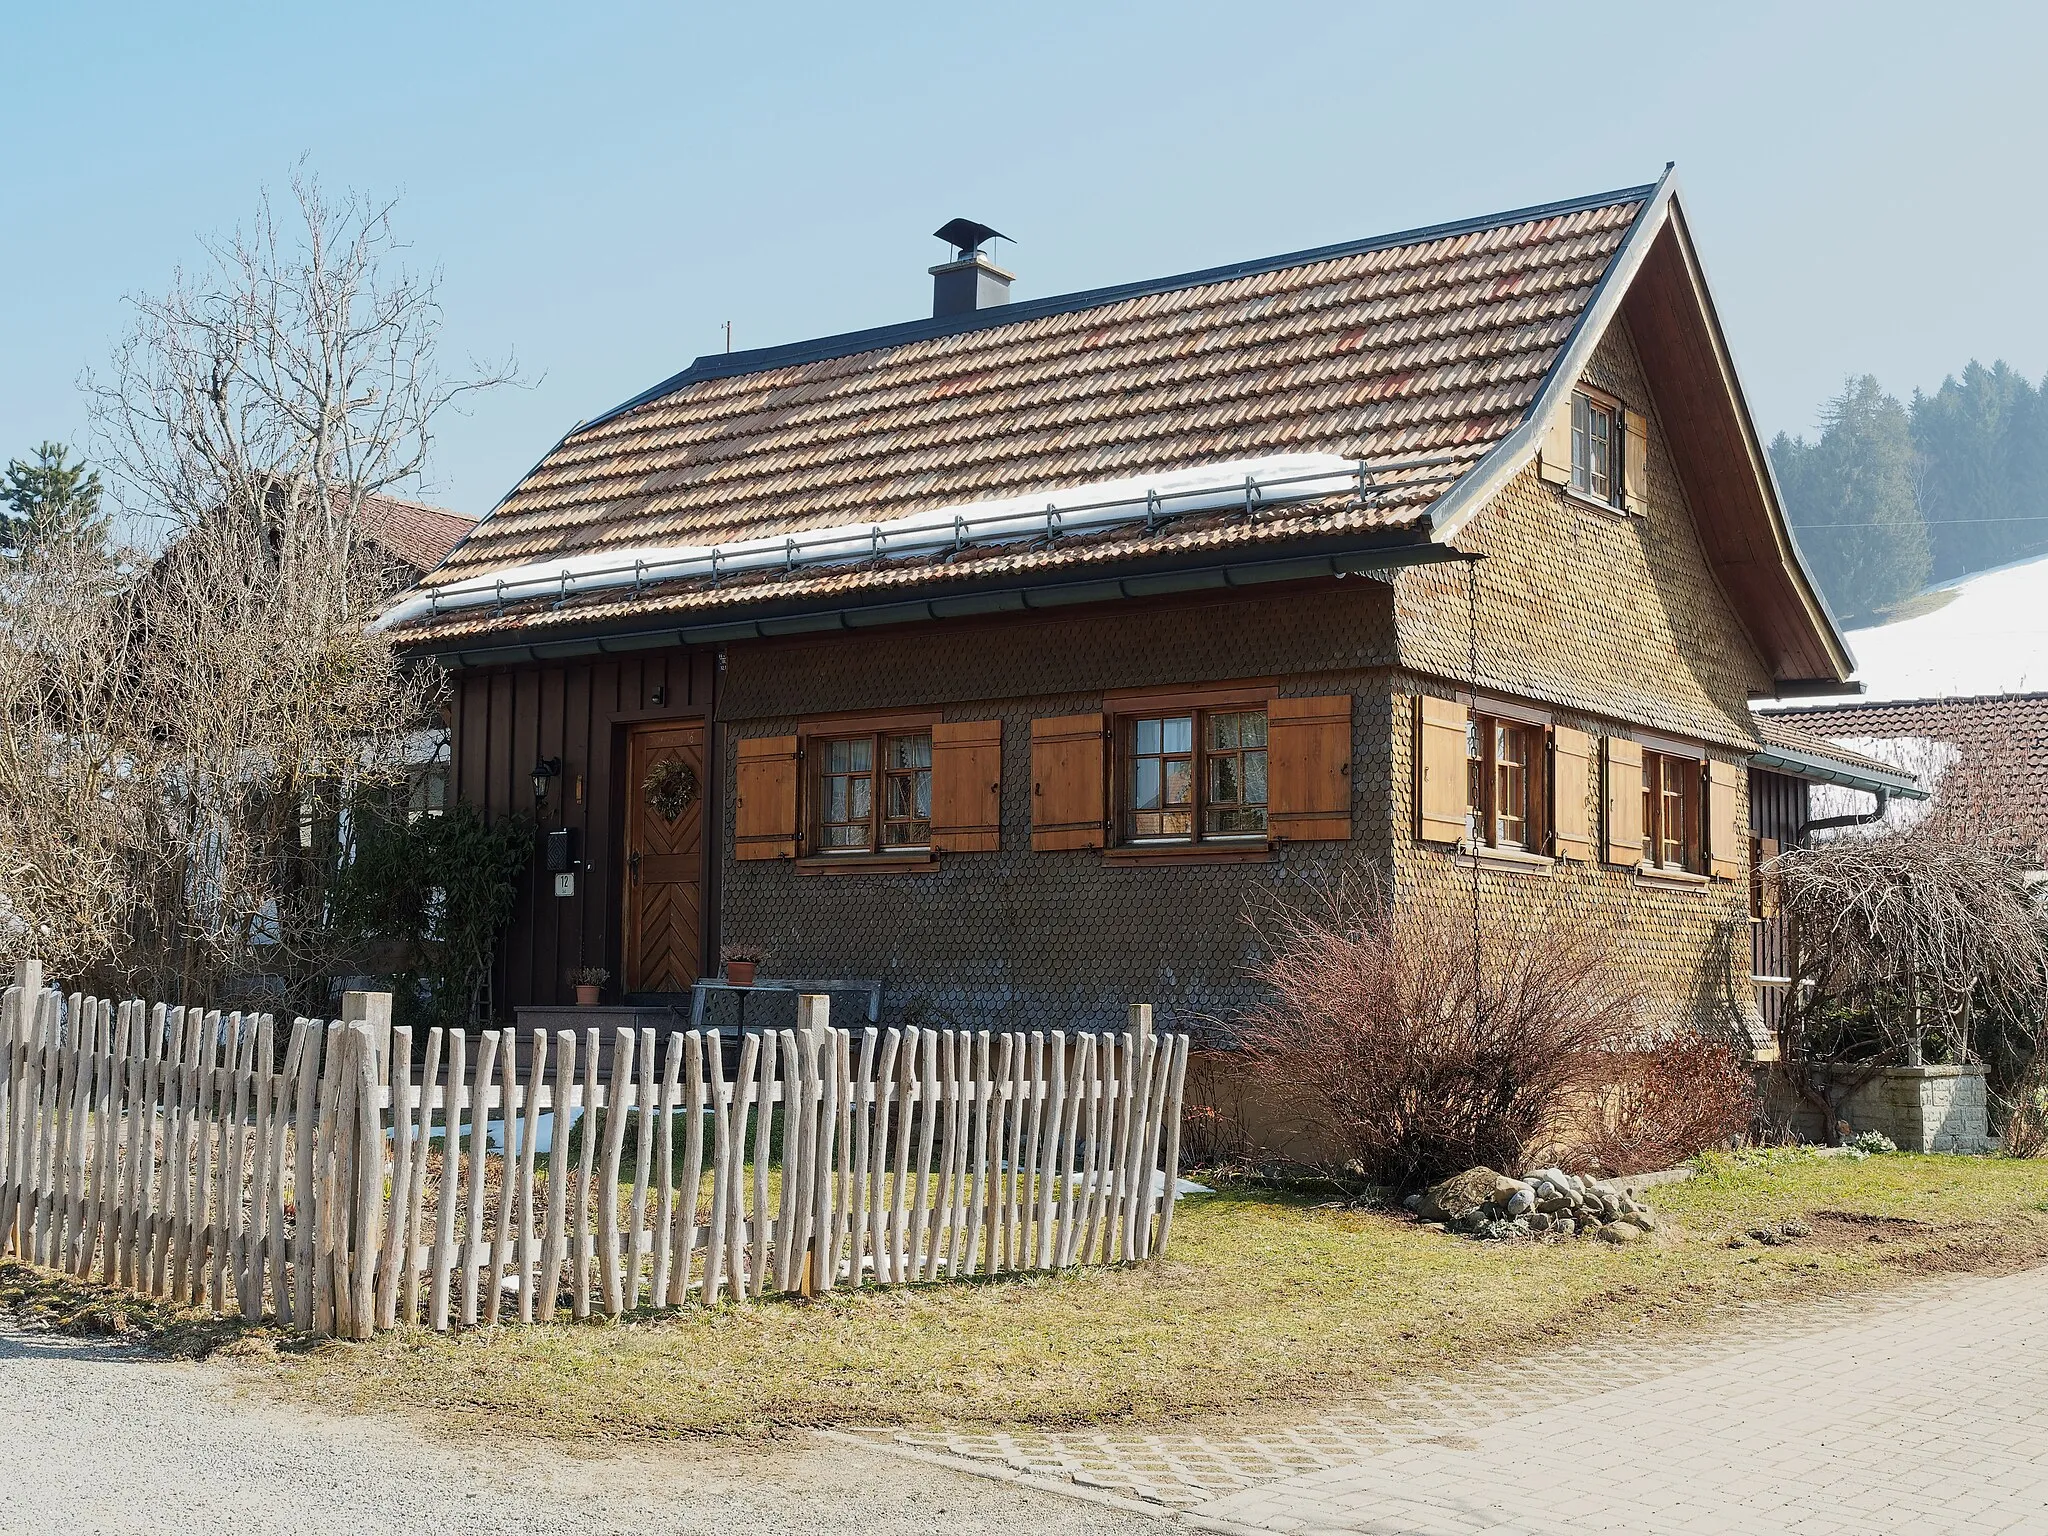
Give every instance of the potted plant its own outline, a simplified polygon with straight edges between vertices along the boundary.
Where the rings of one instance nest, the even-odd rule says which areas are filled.
[[[574,987],[577,1007],[594,1007],[599,1005],[602,987],[610,974],[605,968],[594,966],[583,966],[570,971],[570,981]]]
[[[766,958],[763,949],[757,945],[740,943],[724,945],[719,952],[726,980],[733,986],[748,987],[754,985],[757,967]]]

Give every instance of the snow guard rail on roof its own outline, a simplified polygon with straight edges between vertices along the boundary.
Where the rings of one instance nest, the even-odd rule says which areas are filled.
[[[1236,461],[1032,495],[942,507],[866,525],[843,525],[721,544],[647,551],[627,564],[585,564],[601,555],[568,555],[413,593],[376,620],[378,629],[458,609],[555,595],[557,606],[586,591],[630,588],[636,596],[646,584],[702,577],[715,583],[742,570],[791,573],[808,566],[958,553],[972,546],[1033,540],[1049,543],[1064,535],[1141,525],[1147,533],[1193,513],[1239,508],[1248,522],[1267,507],[1349,493],[1353,508],[1379,508],[1429,490],[1428,501],[1471,467],[1469,456],[1447,454],[1397,461],[1351,460],[1335,454],[1299,453]],[[1069,500],[1114,488],[1120,493],[1101,500]],[[1128,491],[1149,478],[1167,485]]]

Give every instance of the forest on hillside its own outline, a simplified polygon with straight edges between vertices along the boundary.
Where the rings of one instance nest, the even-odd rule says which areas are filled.
[[[1852,378],[1823,408],[1817,437],[1778,435],[1769,450],[1787,512],[1802,551],[1838,618],[1846,625],[1874,622],[1925,585],[2048,552],[2048,378],[2038,386],[2000,360],[1987,367],[1974,361],[1930,395],[1916,390],[1908,403],[1885,393],[1875,377]]]

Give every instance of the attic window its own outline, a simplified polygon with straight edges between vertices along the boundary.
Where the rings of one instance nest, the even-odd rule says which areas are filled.
[[[1610,399],[1581,390],[1573,394],[1571,424],[1571,488],[1583,496],[1618,507],[1624,505],[1622,466],[1625,460],[1625,412]]]

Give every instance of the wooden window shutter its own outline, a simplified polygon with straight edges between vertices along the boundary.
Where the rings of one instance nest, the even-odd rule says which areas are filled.
[[[1577,730],[1557,725],[1552,730],[1552,825],[1556,857],[1590,862],[1595,856],[1594,816],[1591,807],[1594,769],[1592,736]]]
[[[1268,703],[1268,830],[1275,839],[1347,841],[1351,836],[1352,698],[1349,694],[1306,698],[1275,698]]]
[[[1101,713],[1032,720],[1032,848],[1037,851],[1104,847],[1106,839],[1105,782],[1105,717]]]
[[[1639,743],[1612,735],[1605,740],[1605,834],[1607,863],[1634,866],[1642,862],[1642,752]]]
[[[1559,484],[1569,484],[1571,477],[1571,435],[1572,417],[1571,398],[1569,393],[1562,407],[1554,412],[1543,433],[1539,458],[1539,473],[1544,480]]]
[[[1746,846],[1747,834],[1739,819],[1739,770],[1736,765],[1711,758],[1707,765],[1707,809],[1708,873],[1715,878],[1735,879],[1742,873],[1742,854]]]
[[[1631,409],[1624,411],[1623,455],[1624,481],[1624,506],[1631,512],[1641,513],[1647,511],[1647,466],[1648,422],[1643,415]]]
[[[736,744],[735,858],[744,861],[794,858],[798,848],[798,738],[792,736],[739,739]]]
[[[1002,721],[998,720],[938,723],[932,727],[931,844],[935,853],[995,852],[1000,850]]]
[[[1466,837],[1469,793],[1468,770],[1468,710],[1463,704],[1427,695],[1416,696],[1416,778],[1417,838],[1426,842],[1458,843]]]

